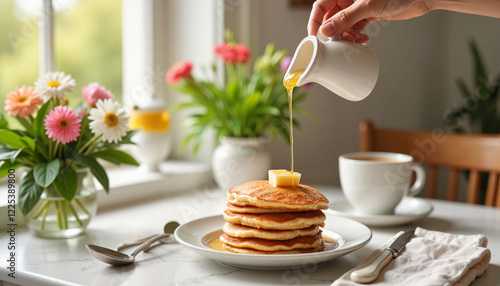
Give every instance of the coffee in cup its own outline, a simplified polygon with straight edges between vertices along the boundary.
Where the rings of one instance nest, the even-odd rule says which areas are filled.
[[[396,207],[405,196],[416,196],[423,188],[425,183],[426,177],[424,168],[419,164],[414,162],[412,157],[404,154],[385,152],[359,152],[341,155],[339,158],[339,167],[341,187],[346,198],[353,207],[356,213],[368,215],[389,215],[393,214]],[[414,171],[416,174],[416,179],[412,186],[410,186]]]

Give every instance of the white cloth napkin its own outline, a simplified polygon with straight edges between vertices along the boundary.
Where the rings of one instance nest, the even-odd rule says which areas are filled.
[[[403,285],[407,286],[416,285],[455,285],[459,286],[468,285],[477,277],[481,276],[488,266],[491,256],[491,251],[486,248],[487,238],[483,235],[458,235],[417,228],[413,237],[397,258],[392,260],[381,272],[378,278],[369,285]],[[351,272],[360,268],[375,255],[393,242],[402,232],[393,237],[380,249],[374,251],[357,267],[349,271],[333,283],[332,286],[368,285],[354,282],[350,279]]]

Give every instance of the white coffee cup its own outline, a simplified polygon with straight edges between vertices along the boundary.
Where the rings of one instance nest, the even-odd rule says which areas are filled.
[[[425,169],[419,164],[414,162],[412,157],[404,154],[384,152],[358,152],[341,155],[339,158],[339,168],[341,187],[346,198],[353,207],[356,213],[368,215],[389,215],[393,214],[396,207],[405,196],[415,196],[423,189],[426,178]],[[410,186],[413,172],[417,173],[414,185]]]

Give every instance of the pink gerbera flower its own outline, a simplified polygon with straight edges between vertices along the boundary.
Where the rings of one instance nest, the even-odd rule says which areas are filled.
[[[85,101],[92,107],[94,107],[96,103],[99,99],[103,100],[108,99],[113,99],[114,95],[104,87],[100,86],[98,82],[93,82],[88,85],[83,87],[82,92]]]
[[[16,116],[23,118],[33,113],[36,109],[38,105],[43,104],[43,101],[37,91],[32,87],[23,85],[21,88],[16,88],[16,90],[8,94],[5,103],[5,109],[9,115]]]
[[[57,106],[45,117],[45,125],[46,133],[48,137],[55,141],[65,144],[74,141],[78,138],[80,131],[81,125],[81,121],[78,117],[77,113],[69,107],[65,106]]]

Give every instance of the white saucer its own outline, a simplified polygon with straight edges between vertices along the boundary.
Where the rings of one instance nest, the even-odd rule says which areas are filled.
[[[407,197],[402,200],[400,204],[396,207],[394,215],[369,215],[356,213],[353,208],[347,200],[343,198],[330,202],[329,209],[325,212],[344,217],[349,218],[370,226],[392,226],[405,224],[427,217],[432,212],[433,208],[432,204],[426,200],[421,198]]]
[[[362,224],[347,218],[326,214],[327,218],[323,230],[323,234],[332,238],[338,242],[338,246],[330,248],[326,247],[324,251],[313,253],[278,255],[263,255],[241,254],[219,251],[212,249],[207,246],[207,242],[211,239],[218,236],[222,233],[222,227],[225,222],[222,215],[207,217],[195,220],[184,224],[178,227],[175,232],[175,237],[178,242],[186,246],[199,254],[232,266],[249,269],[262,270],[280,270],[310,267],[323,262],[345,255],[362,247],[370,241],[372,234],[369,228]]]

